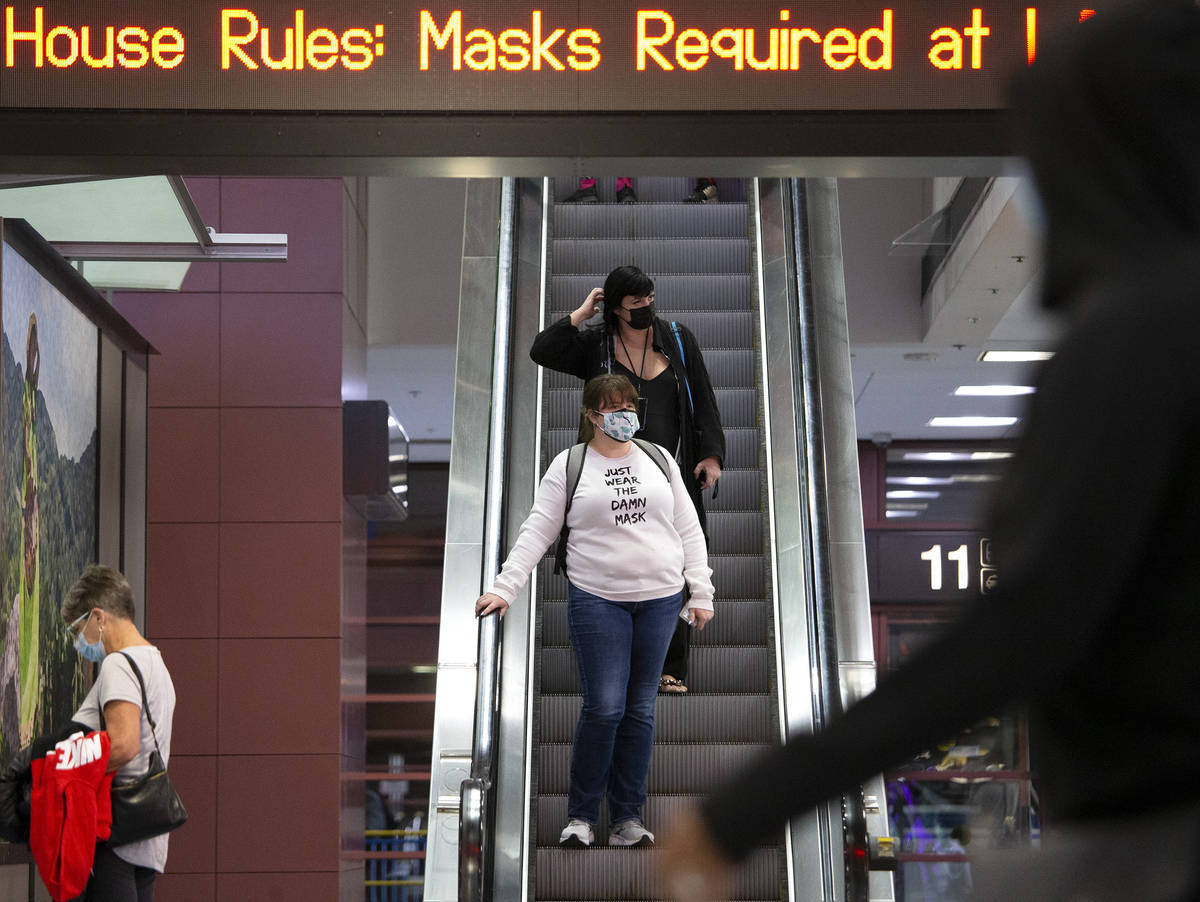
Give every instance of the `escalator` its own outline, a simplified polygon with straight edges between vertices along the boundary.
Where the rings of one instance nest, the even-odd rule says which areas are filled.
[[[776,735],[772,611],[766,594],[768,561],[764,545],[765,484],[752,283],[752,254],[744,182],[722,181],[720,204],[680,203],[693,184],[686,178],[642,178],[637,181],[639,204],[554,204],[547,324],[567,315],[616,266],[633,263],[653,275],[659,317],[685,324],[698,338],[717,397],[728,446],[716,500],[705,491],[713,585],[717,588],[714,619],[705,631],[693,631],[687,695],[659,695],[645,819],[651,830],[660,829],[725,774],[768,746]],[[553,575],[549,556],[540,571],[540,676],[538,693],[535,896],[539,900],[634,900],[659,898],[650,873],[655,852],[606,847],[607,816],[596,826],[597,845],[583,853],[558,848],[558,835],[565,822],[571,742],[581,703],[575,661],[568,642],[565,578]],[[576,377],[545,371],[543,469],[555,455],[575,441],[581,385]],[[741,877],[737,899],[779,899],[783,876],[780,846],[761,850]],[[560,198],[575,189],[570,181],[556,181]],[[613,186],[600,180],[600,197],[614,197]]]
[[[502,621],[488,617],[476,628],[469,606],[510,548],[548,462],[576,439],[581,382],[534,366],[526,356],[536,332],[570,312],[616,266],[633,262],[654,278],[659,317],[683,323],[697,336],[714,387],[726,437],[726,459],[716,499],[705,493],[716,616],[704,632],[693,632],[686,695],[659,695],[644,817],[651,830],[662,831],[674,815],[747,760],[785,736],[815,730],[874,684],[837,216],[836,184],[775,180],[719,180],[720,204],[684,204],[691,178],[639,178],[637,204],[565,204],[572,180],[472,180],[468,188],[433,757],[425,898],[429,902],[500,900],[646,900],[667,898],[653,878],[654,849],[609,848],[603,810],[592,849],[561,850],[572,735],[582,701],[566,623],[566,586],[547,556]],[[887,833],[880,785],[859,793],[798,816],[773,842],[757,850],[737,876],[732,899],[889,902],[891,881],[866,875],[864,837]],[[600,179],[600,197],[614,198],[613,179]]]

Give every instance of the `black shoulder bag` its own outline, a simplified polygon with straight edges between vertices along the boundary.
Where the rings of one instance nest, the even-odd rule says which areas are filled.
[[[111,846],[123,845],[166,833],[184,824],[189,815],[169,780],[156,737],[155,724],[149,710],[145,684],[141,672],[131,656],[123,652],[118,652],[128,660],[141,688],[142,710],[150,725],[156,749],[150,754],[147,773],[133,782],[111,785],[112,814],[112,833],[108,841]],[[105,728],[102,706],[100,715],[101,729]]]

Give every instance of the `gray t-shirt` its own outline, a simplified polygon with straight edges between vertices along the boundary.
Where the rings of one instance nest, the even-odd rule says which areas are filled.
[[[156,725],[153,736],[147,717],[141,716],[140,748],[138,754],[115,774],[114,783],[128,782],[144,775],[149,765],[149,758],[155,747],[155,734],[165,764],[169,762],[171,744],[172,722],[176,699],[173,683],[158,649],[153,646],[129,646],[122,650],[134,659],[144,679],[148,704]],[[129,701],[142,708],[142,698],[138,681],[126,658],[120,652],[105,655],[96,680],[73,719],[99,730],[101,707],[111,701]],[[141,841],[114,847],[113,852],[127,862],[162,872],[166,864],[169,833]]]

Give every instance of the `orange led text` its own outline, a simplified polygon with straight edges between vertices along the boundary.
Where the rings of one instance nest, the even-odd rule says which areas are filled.
[[[420,47],[419,66],[422,71],[429,71],[434,52],[448,53],[451,70],[458,71],[464,67],[476,71],[564,70],[589,71],[599,66],[601,37],[595,29],[583,27],[570,30],[545,24],[541,10],[532,10],[529,29],[511,27],[495,32],[478,26],[464,32],[462,10],[454,10],[441,26],[429,10],[421,10],[419,20]]]
[[[47,23],[43,6],[35,6],[31,21],[18,22],[13,6],[5,6],[5,67],[10,68],[17,66],[20,59],[30,61],[36,69],[45,67],[68,68],[79,63],[95,69],[139,69],[151,63],[162,69],[172,69],[184,62],[185,44],[183,33],[171,26],[161,27],[152,32],[138,25],[104,25],[97,27]]]
[[[258,16],[248,9],[228,8],[221,10],[221,69],[229,70],[236,62],[246,69],[255,70],[261,66],[273,70],[295,71],[304,69],[327,70],[339,65],[348,70],[361,71],[369,68],[377,58],[385,54],[384,29],[379,23],[370,28],[351,28],[338,32],[326,27],[306,27],[306,10],[296,9],[288,28],[262,24]]]
[[[893,10],[884,8],[880,27],[867,28],[859,34],[846,27],[831,28],[823,35],[812,28],[789,26],[790,10],[779,10],[780,26],[761,29],[750,27],[725,27],[710,33],[696,27],[678,30],[674,16],[663,10],[638,10],[636,31],[636,69],[644,72],[653,66],[668,72],[677,67],[690,71],[702,69],[714,58],[729,60],[734,70],[784,71],[801,69],[803,58],[816,53],[827,67],[834,70],[846,70],[857,64],[869,70],[890,70],[893,65]]]
[[[991,33],[990,27],[983,25],[982,9],[976,7],[972,12],[971,24],[960,31],[952,27],[941,27],[931,33],[930,40],[936,42],[930,50],[927,56],[934,67],[944,70],[961,70],[964,64],[964,37],[970,41],[970,69],[982,69],[982,39]],[[1027,31],[1030,26],[1027,21]]]

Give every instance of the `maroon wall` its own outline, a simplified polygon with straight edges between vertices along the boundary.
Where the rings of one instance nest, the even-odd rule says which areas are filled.
[[[344,185],[341,179],[310,180],[213,178],[188,181],[205,223],[223,232],[287,232],[290,256],[286,264],[194,264],[180,294],[118,294],[114,304],[162,353],[151,361],[148,519],[147,636],[162,649],[179,694],[170,771],[190,811],[190,822],[174,836],[159,896],[172,902],[227,900],[332,900],[338,898],[340,877],[341,771],[345,742],[355,740],[341,708],[343,608],[341,461]]]

